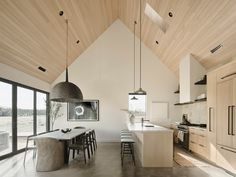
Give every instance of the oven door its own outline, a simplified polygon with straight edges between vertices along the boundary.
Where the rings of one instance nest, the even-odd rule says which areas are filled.
[[[187,130],[179,129],[178,132],[178,144],[184,148],[188,150],[189,150],[189,131]]]

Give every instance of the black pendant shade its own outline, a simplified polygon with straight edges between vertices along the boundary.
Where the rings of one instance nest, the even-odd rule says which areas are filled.
[[[141,88],[139,88],[135,93],[135,94],[140,95],[146,95],[148,93]]]
[[[61,82],[55,85],[52,90],[50,94],[50,99],[51,101],[62,102],[75,102],[83,100],[83,95],[79,87],[78,87],[74,84],[68,81],[68,68],[66,68],[66,80],[65,82]]]
[[[78,87],[74,84],[68,81],[68,66],[67,62],[68,58],[68,20],[66,20],[67,28],[67,38],[66,55],[66,80],[65,82],[61,82],[55,85],[52,89],[50,95],[50,99],[51,101],[62,102],[75,102],[83,100],[83,95],[79,87]]]
[[[81,90],[74,84],[70,82],[60,82],[54,86],[52,93],[51,91],[50,99],[51,101],[62,102],[75,102],[83,99],[83,96]]]

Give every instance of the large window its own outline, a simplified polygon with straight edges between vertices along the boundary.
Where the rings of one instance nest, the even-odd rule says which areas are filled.
[[[34,128],[33,123],[34,117],[33,119],[34,99],[34,94],[33,90],[28,89],[20,87],[17,87],[17,148],[18,150],[24,148],[26,144],[26,142],[27,136],[35,134],[34,133]]]
[[[12,85],[0,81],[0,156],[2,156],[8,154],[12,152]]]
[[[47,112],[46,107],[47,103],[46,105],[47,95],[45,93],[37,92],[36,99],[37,97],[37,102],[36,106],[37,112],[37,133],[45,132],[47,129]]]
[[[49,121],[47,112],[48,93],[43,91],[26,86],[10,81],[0,78],[0,160],[7,157],[24,150],[26,143],[27,136],[47,131],[48,129]]]
[[[141,117],[145,118],[146,114],[146,95],[142,94],[144,95],[138,94],[129,94],[129,111],[133,113],[135,116],[136,117]],[[133,99],[134,98],[136,99]]]

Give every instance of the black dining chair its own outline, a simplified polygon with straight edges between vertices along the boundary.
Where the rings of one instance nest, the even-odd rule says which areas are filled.
[[[87,152],[88,157],[90,160],[90,153],[89,146],[88,137],[86,133],[81,134],[77,139],[76,137],[76,141],[71,143],[71,145],[70,143],[68,147],[70,152],[70,150],[73,150],[73,160],[75,156],[75,152],[76,150],[78,155],[80,151],[82,151],[84,156],[84,161],[86,165],[86,150]]]
[[[90,132],[92,132],[92,139],[94,147],[94,150],[97,149],[97,143],[95,130],[94,129]]]

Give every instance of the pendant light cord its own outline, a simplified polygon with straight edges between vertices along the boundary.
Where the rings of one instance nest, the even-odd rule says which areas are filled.
[[[142,1],[140,0],[140,89],[141,87],[141,63],[142,65],[141,60],[141,56],[142,52],[141,51],[141,27],[142,17],[141,13],[142,5]]]
[[[68,19],[66,19],[66,82],[68,82]]]
[[[134,86],[133,90],[135,93],[135,63],[136,65],[135,60],[136,53],[135,50],[135,36],[136,38],[135,33],[136,30],[135,29],[137,23],[138,22],[134,21]]]

